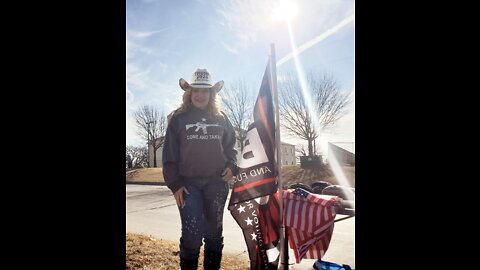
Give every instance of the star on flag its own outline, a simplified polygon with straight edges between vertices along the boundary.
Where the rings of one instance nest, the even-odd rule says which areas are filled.
[[[238,213],[245,212],[245,207],[243,206],[239,206],[239,208],[237,210],[240,212]]]

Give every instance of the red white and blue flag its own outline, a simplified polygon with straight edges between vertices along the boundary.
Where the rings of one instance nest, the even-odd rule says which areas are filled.
[[[321,259],[327,250],[333,233],[334,226],[334,222],[336,215],[335,204],[337,196],[333,196],[310,193],[300,188],[294,189],[283,190],[284,222],[288,229],[289,243],[294,252],[296,263],[300,263],[303,258],[308,259]]]

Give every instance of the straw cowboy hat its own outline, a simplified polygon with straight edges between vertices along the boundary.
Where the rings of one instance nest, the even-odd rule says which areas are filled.
[[[224,81],[222,80],[212,85],[211,80],[211,76],[207,69],[202,69],[198,68],[194,73],[191,80],[191,83],[188,83],[187,81],[182,78],[179,80],[179,84],[182,89],[184,90],[196,88],[200,88],[202,89],[206,88],[214,90],[218,93],[224,85]]]

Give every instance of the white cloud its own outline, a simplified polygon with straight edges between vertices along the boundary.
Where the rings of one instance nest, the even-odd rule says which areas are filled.
[[[221,43],[226,50],[234,54],[238,54],[236,55],[240,54],[240,52],[237,48],[233,48],[235,47],[229,45],[222,41]]]
[[[142,140],[137,134],[137,129],[133,115],[134,111],[143,105],[149,105],[155,107],[159,112],[163,111],[166,116],[169,113],[180,105],[183,92],[179,87],[177,80],[172,80],[171,84],[162,82],[158,77],[158,72],[151,69],[142,69],[137,65],[129,62],[128,66],[127,93],[127,124],[127,145],[138,145]],[[160,68],[167,68],[167,65],[160,65]]]
[[[222,43],[227,50],[233,53],[242,52],[255,45],[261,35],[274,35],[274,32],[279,31],[278,27],[278,23],[273,22],[272,17],[274,8],[278,5],[279,0],[266,0],[262,1],[252,0],[231,0],[220,2],[215,10],[219,14],[219,18],[215,25],[224,33]],[[323,32],[354,12],[354,5],[351,1],[335,0],[325,0],[321,1],[313,0],[304,0],[297,3],[299,8],[297,17],[301,17],[301,20],[293,20],[292,22],[296,29],[304,32],[306,38],[311,35],[312,29],[316,29],[314,33],[319,31]]]
[[[135,42],[132,39],[128,39],[130,40],[127,40],[127,60],[135,59],[137,56],[139,52],[148,55],[154,55],[156,54],[155,51],[147,47],[141,45]]]
[[[162,29],[154,31],[127,31],[129,40],[130,39],[141,39],[149,37],[155,34],[163,32],[169,29],[171,27],[167,27]]]
[[[223,40],[222,43],[229,52],[238,53],[243,51],[254,45],[257,39],[257,35],[262,31],[268,27],[270,20],[270,16],[273,5],[272,1],[240,0],[232,0],[230,1],[220,3],[220,7],[216,8],[216,12],[221,16],[217,24],[224,32],[231,34],[232,35],[221,35],[225,38],[232,37],[231,39]]]
[[[131,100],[127,100],[126,133],[127,137],[126,144],[128,145],[143,146],[145,143],[143,139],[138,135],[138,129],[136,125],[134,117],[134,113],[140,106],[144,105],[148,105],[152,106],[157,109],[161,114],[162,110],[165,116],[166,116],[180,105],[181,99],[181,95],[184,93],[176,87],[165,85],[158,83],[159,88],[164,90],[152,91],[147,94],[149,95],[143,95]]]
[[[154,83],[151,79],[150,76],[150,70],[148,69],[140,69],[137,65],[129,63],[127,67],[127,78],[128,88],[135,92],[139,90],[147,90],[153,87]]]
[[[142,0],[142,2],[149,4],[159,2],[163,0]]]
[[[127,29],[127,59],[132,59],[136,58],[138,52],[148,55],[157,55],[156,50],[144,45],[143,46],[145,38],[151,37],[152,35],[163,32],[171,28],[172,27],[167,27],[162,29],[154,31],[138,31]]]

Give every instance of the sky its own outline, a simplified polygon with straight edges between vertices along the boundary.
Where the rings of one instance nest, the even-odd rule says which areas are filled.
[[[190,82],[193,72],[198,68],[207,68],[212,77],[213,83],[224,79],[225,87],[239,80],[243,80],[251,87],[252,95],[256,98],[271,49],[271,44],[274,44],[277,63],[277,82],[286,74],[296,74],[299,69],[306,73],[310,71],[331,75],[340,85],[341,91],[352,94],[352,102],[347,109],[348,113],[339,121],[334,129],[323,131],[316,143],[324,154],[328,154],[327,142],[333,142],[349,151],[355,151],[355,0],[296,0],[297,15],[290,20],[291,32],[287,22],[273,19],[273,11],[283,1],[275,0],[127,0],[126,37],[127,48],[126,53],[127,68],[126,89],[126,146],[144,146],[145,142],[138,136],[133,114],[141,105],[150,105],[166,115],[179,106],[183,92],[178,83],[180,77]],[[296,145],[306,145],[306,141],[297,139],[282,132],[281,141]],[[294,61],[292,43],[296,49],[298,61]]]

